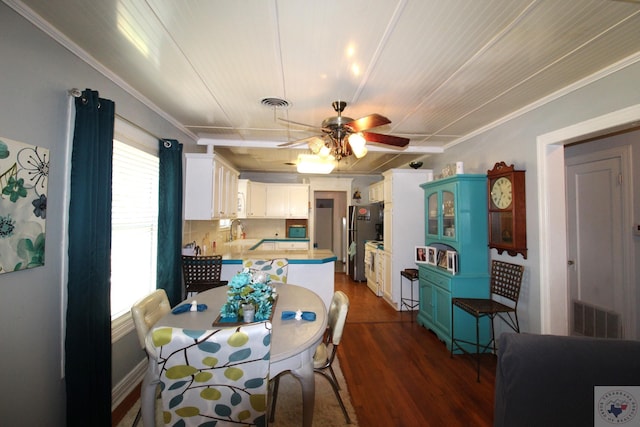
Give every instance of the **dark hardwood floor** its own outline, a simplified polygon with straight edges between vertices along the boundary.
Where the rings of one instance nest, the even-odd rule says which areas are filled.
[[[480,384],[476,380],[476,369],[475,358],[467,355],[457,355],[451,358],[446,346],[431,332],[411,320],[417,312],[397,312],[381,298],[376,297],[364,283],[353,282],[345,273],[335,273],[335,289],[345,292],[350,299],[350,308],[338,355],[360,426],[491,426],[493,422],[494,389],[496,358],[492,355],[482,355]]]

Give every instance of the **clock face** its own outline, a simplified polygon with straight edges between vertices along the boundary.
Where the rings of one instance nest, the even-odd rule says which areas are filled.
[[[491,199],[496,207],[500,209],[506,209],[511,205],[512,201],[512,184],[510,180],[506,177],[499,177],[493,184],[491,191]]]

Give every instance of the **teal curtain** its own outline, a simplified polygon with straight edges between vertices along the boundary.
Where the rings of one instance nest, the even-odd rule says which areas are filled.
[[[65,373],[67,408],[67,426],[111,426],[111,330],[110,307],[111,197],[112,160],[115,105],[112,101],[100,98],[98,92],[87,89],[75,101],[76,115],[71,164],[71,182],[70,186],[68,270],[65,357]]]
[[[182,145],[175,140],[165,139],[159,141],[159,207],[158,230],[157,281],[157,288],[166,290],[171,306],[176,305],[183,300],[181,263],[182,227]]]

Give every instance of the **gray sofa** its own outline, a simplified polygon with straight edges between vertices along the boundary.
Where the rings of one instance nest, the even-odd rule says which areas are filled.
[[[576,337],[506,333],[500,335],[495,389],[494,427],[545,426],[594,426],[594,385],[640,385],[640,341],[629,341]]]

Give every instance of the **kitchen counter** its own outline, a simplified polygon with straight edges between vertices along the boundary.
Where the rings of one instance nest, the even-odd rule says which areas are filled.
[[[263,243],[274,242],[309,242],[309,239],[242,239],[229,242],[224,244],[222,249],[215,253],[223,256],[223,264],[241,264],[243,259],[252,258],[288,258],[290,264],[314,264],[332,262],[336,261],[337,258],[332,251],[323,249],[306,249],[270,250],[258,249]]]
[[[334,292],[334,284],[335,262],[337,258],[332,251],[324,249],[292,250],[271,250],[251,249],[257,248],[264,242],[289,242],[293,241],[308,242],[310,239],[240,239],[225,243],[218,248],[215,254],[223,256],[223,262],[221,280],[230,280],[235,275],[242,270],[242,259],[263,259],[286,258],[289,262],[287,283],[298,285],[311,290],[319,295],[328,308]]]

